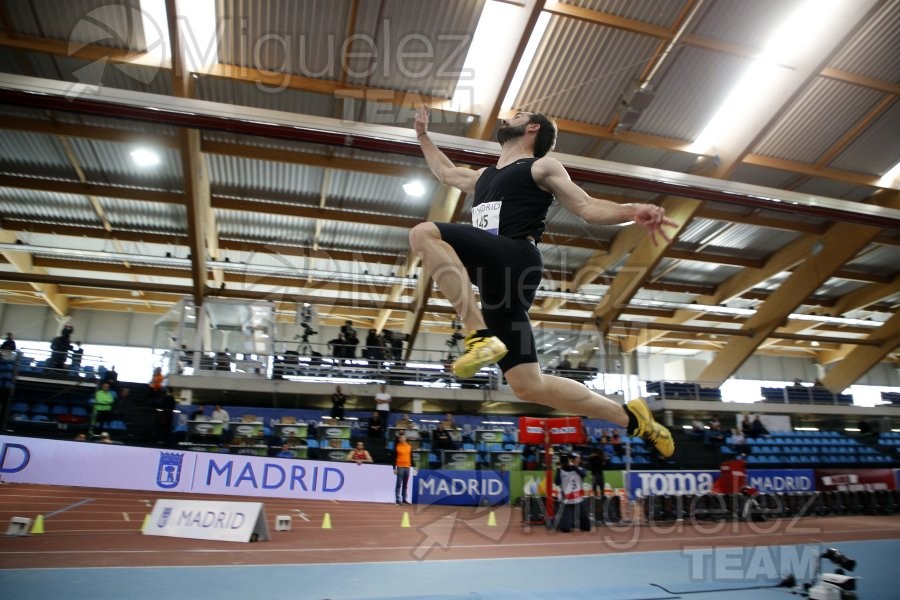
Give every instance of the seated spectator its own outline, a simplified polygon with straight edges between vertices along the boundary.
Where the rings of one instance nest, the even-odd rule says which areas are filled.
[[[768,431],[761,421],[759,415],[756,415],[752,424],[752,436],[754,439],[760,437],[768,435],[769,433]]]
[[[748,455],[751,451],[750,447],[747,443],[746,439],[742,432],[735,428],[732,431],[730,442],[732,447],[738,455]]]
[[[439,423],[432,433],[432,450],[452,450],[456,449],[456,445],[449,432],[444,428],[443,423]]]
[[[285,443],[276,455],[277,458],[295,458],[295,454],[293,448],[290,444]]]
[[[726,437],[726,433],[719,419],[718,415],[713,415],[713,417],[709,423],[709,428],[706,434],[706,443],[711,444],[724,444]]]
[[[701,418],[700,415],[695,415],[691,427],[692,427],[691,432],[693,436],[698,438],[705,437],[706,427]]]
[[[75,436],[73,441],[75,441],[82,442],[87,441],[87,437],[85,433],[81,432],[83,433],[79,433]]]
[[[741,431],[743,435],[747,438],[754,438],[753,429],[753,425],[750,419],[749,415],[745,415],[742,421],[741,426]]]
[[[358,441],[354,449],[349,452],[345,460],[355,462],[359,465],[363,463],[372,463],[373,461],[370,453],[366,450],[363,441]]]
[[[403,414],[401,419],[396,422],[395,427],[399,429],[418,429],[418,425],[410,419],[408,414]]]
[[[622,458],[625,454],[625,448],[622,442],[619,432],[615,431],[612,436],[609,440],[609,445],[611,445],[616,456]]]
[[[793,380],[793,384],[789,387],[800,389],[805,389],[803,382],[800,378],[796,378]]]
[[[612,456],[615,451],[613,447],[610,443],[608,437],[604,435],[599,438],[598,447],[608,456]]]
[[[567,357],[563,357],[559,362],[557,366],[557,371],[563,373],[563,374],[567,371],[571,371],[572,367],[571,363]]]
[[[374,411],[371,417],[368,421],[368,438],[384,439],[385,435],[385,426],[378,411]]]
[[[113,442],[109,433],[104,431],[100,435],[98,441],[99,443],[112,444]]]

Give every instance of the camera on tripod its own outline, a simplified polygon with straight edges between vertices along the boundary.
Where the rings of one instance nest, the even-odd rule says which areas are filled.
[[[310,336],[317,335],[318,331],[313,329],[309,324],[305,323],[300,323],[303,329],[302,342],[308,342]]]
[[[807,584],[807,595],[810,600],[853,600],[857,598],[856,577],[846,574],[845,570],[853,571],[858,563],[853,559],[848,557],[836,548],[827,548],[820,556],[817,572],[818,577],[814,584]],[[824,573],[821,567],[821,559],[826,559],[838,567],[834,573]]]
[[[462,331],[462,324],[458,319],[454,318],[451,323],[451,328],[453,332],[450,339],[444,343],[452,348],[457,346],[459,341],[464,339],[465,335]]]

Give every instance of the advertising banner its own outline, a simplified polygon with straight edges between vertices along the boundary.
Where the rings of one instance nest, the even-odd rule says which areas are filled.
[[[474,436],[474,441],[477,443],[503,443],[504,430],[493,430],[477,429],[473,432]]]
[[[816,491],[860,491],[891,490],[895,489],[895,478],[892,469],[868,469],[852,470],[830,469],[815,469]]]
[[[220,421],[207,421],[188,421],[188,431],[190,435],[197,436],[207,436],[214,435],[218,436],[222,435],[224,424]]]
[[[475,468],[478,452],[473,450],[441,450],[442,469],[451,470],[474,470]]]
[[[351,427],[347,426],[323,426],[318,429],[318,435],[320,440],[333,439],[344,439],[348,440],[351,439]]]
[[[631,500],[654,495],[670,495],[701,494],[710,492],[715,479],[719,476],[719,471],[632,471],[629,483],[629,492]]]
[[[264,434],[264,424],[261,422],[236,422],[231,424],[231,427],[234,437],[262,437]]]
[[[541,495],[545,481],[545,472],[533,470],[513,471],[509,472],[510,482],[510,503],[514,505],[518,504],[523,495]],[[604,495],[609,496],[618,495],[625,501],[624,480],[624,471],[616,470],[614,471],[604,471]],[[587,474],[586,485],[590,483],[591,474]]]
[[[475,506],[483,504],[495,505],[509,503],[509,473],[482,470],[480,471],[420,471],[413,487],[414,491],[413,502],[417,504],[429,504]]]
[[[278,423],[274,425],[273,430],[274,434],[281,439],[298,438],[305,440],[308,436],[308,424],[284,424]]]
[[[816,481],[814,471],[810,469],[772,470],[762,470],[754,469],[748,471],[747,486],[754,488],[761,493],[811,492],[816,490],[815,485]]]
[[[490,465],[493,470],[509,471],[522,470],[522,451],[490,451]]]
[[[263,503],[162,499],[156,501],[147,524],[142,533],[148,535],[223,541],[244,542],[268,540],[269,536]]]
[[[545,440],[544,431],[546,425],[550,430],[550,444],[581,443],[585,442],[584,431],[580,417],[539,418],[529,417],[519,417],[519,443],[530,444],[543,444]]]
[[[366,465],[361,468],[357,464],[164,450],[116,445],[5,436],[0,436],[0,474],[5,482],[32,483],[170,492],[377,502],[393,503],[394,476],[390,465]]]

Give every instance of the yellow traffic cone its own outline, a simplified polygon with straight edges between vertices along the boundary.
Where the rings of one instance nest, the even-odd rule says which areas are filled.
[[[140,530],[141,533],[144,533],[150,522],[150,514],[146,514],[143,520]]]
[[[332,527],[331,522],[331,518],[329,513],[325,513],[321,527],[323,529],[331,529]]]
[[[44,524],[44,519],[43,515],[39,514],[35,519],[30,532],[32,535],[45,533]]]
[[[496,527],[497,525],[495,513],[496,512],[492,511],[489,514],[488,521],[487,525],[490,527]]]
[[[409,528],[410,526],[410,521],[409,517],[408,512],[404,512],[401,523],[401,528]]]

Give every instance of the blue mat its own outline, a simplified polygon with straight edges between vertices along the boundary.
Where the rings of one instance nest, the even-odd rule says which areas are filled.
[[[603,598],[619,600],[668,600],[678,597],[652,584],[641,584],[626,586],[615,586],[609,587],[601,585],[591,587],[565,588],[544,589],[527,591],[515,590],[492,590],[485,592],[471,592],[458,594],[420,595],[391,595],[389,600],[581,600],[598,597],[598,593]],[[362,597],[357,600],[387,600],[388,597],[379,596],[377,597]]]
[[[734,581],[721,582],[709,581],[701,581],[675,582],[662,584],[658,583],[652,583],[651,585],[655,586],[666,592],[677,595],[709,592],[742,591],[758,589],[777,588],[782,580],[774,580],[760,579],[746,582]]]

